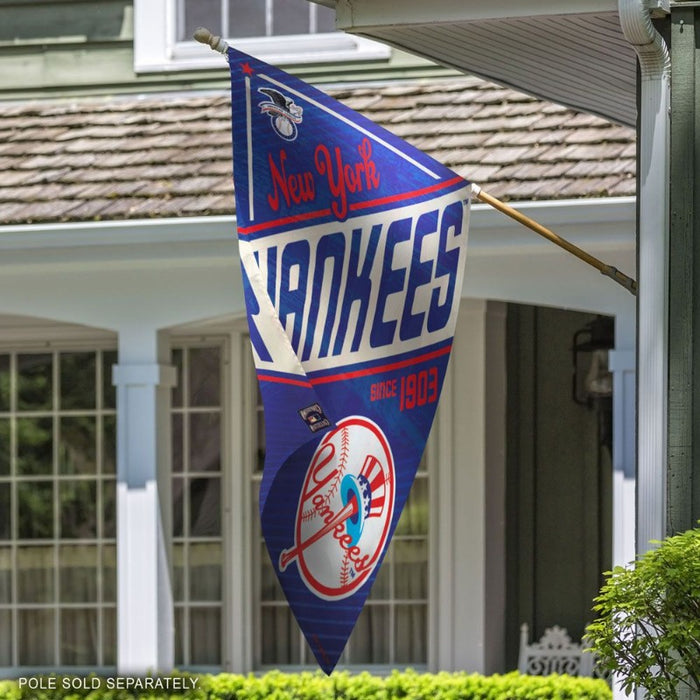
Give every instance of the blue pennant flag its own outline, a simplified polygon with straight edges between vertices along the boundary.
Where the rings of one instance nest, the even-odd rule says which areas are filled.
[[[250,336],[263,403],[266,429],[266,457],[259,495],[262,530],[272,563],[292,610],[321,668],[328,674],[335,667],[367,597],[407,499],[432,424],[451,349],[463,277],[471,185],[438,162],[308,84],[233,48],[228,48],[232,95],[232,124],[238,235]]]

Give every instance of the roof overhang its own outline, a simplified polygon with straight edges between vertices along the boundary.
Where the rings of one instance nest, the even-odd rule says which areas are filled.
[[[345,31],[378,40],[437,62],[549,100],[630,126],[636,125],[637,60],[635,52],[625,39],[620,26],[616,0],[493,0],[486,2],[471,0],[405,0],[399,4],[392,0],[335,0],[337,26]],[[653,12],[664,14],[664,0],[652,0]],[[315,0],[331,6],[331,0]]]

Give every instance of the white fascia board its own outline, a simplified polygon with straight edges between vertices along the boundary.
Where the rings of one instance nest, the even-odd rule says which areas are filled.
[[[522,202],[511,203],[513,207],[527,216],[586,250],[624,249],[634,250],[636,243],[636,197],[610,197],[606,198],[576,199]],[[557,249],[556,245],[486,204],[472,204],[469,232],[468,255],[489,255],[501,253],[510,255],[525,254],[529,255]]]
[[[609,12],[617,10],[617,0],[493,0],[489,2],[470,0],[437,0],[428,3],[423,0],[405,0],[399,4],[393,0],[336,0],[336,23],[338,28],[350,31],[366,28],[400,24],[400,25],[446,23],[495,19]]]
[[[208,248],[219,248],[218,244],[233,246],[236,242],[236,220],[234,216],[211,216],[111,221],[0,226],[0,252],[21,251],[35,251],[93,247],[127,247],[134,252],[140,247],[155,251],[163,245],[168,245],[171,258],[180,247],[189,254],[194,246],[199,246],[205,256]],[[582,231],[579,237],[595,245],[609,245],[602,224],[619,225],[622,238],[618,242],[634,246],[636,197],[609,197],[603,198],[528,201],[515,203],[514,207],[545,226],[552,228],[574,226]],[[516,247],[520,245],[510,237],[497,234],[512,229],[523,230],[522,226],[486,204],[477,203],[472,206],[471,230],[477,232],[471,236],[470,248]],[[553,245],[532,232],[532,245]],[[528,245],[528,251],[532,253],[532,246]]]
[[[84,269],[88,266],[109,269],[127,266],[131,268],[225,266],[236,269],[239,261],[235,217],[231,216],[200,217],[25,225],[0,227],[0,267],[4,274],[20,274],[28,268],[58,270]],[[515,204],[516,208],[573,243],[593,254],[608,250],[635,250],[635,197],[616,197],[525,202]],[[472,206],[469,240],[469,256],[509,256],[546,254],[556,249],[555,245],[487,205],[478,203]]]
[[[0,251],[19,249],[57,248],[91,245],[121,245],[167,243],[172,244],[196,242],[215,242],[235,238],[236,230],[236,218],[232,216],[203,216],[199,217],[182,217],[103,221],[28,224],[0,226]]]
[[[203,247],[212,244],[236,242],[236,220],[234,216],[211,216],[88,222],[35,224],[0,226],[0,252],[110,246],[149,247],[165,244],[174,248],[182,244],[199,244]],[[587,229],[586,239],[598,244],[606,243],[599,224],[628,224],[628,243],[634,244],[635,197],[609,197],[603,198],[528,201],[513,203],[514,207],[547,227],[574,226]],[[471,228],[484,231],[508,228],[523,228],[488,205],[477,203],[472,206]],[[489,245],[488,240],[479,238],[474,244]],[[532,233],[535,241],[545,241]],[[506,244],[492,239],[494,245]]]
[[[68,223],[17,225],[0,227],[0,268],[4,274],[21,274],[25,269],[78,270],[98,266],[102,268],[172,267],[235,266],[239,263],[235,216],[213,216]]]

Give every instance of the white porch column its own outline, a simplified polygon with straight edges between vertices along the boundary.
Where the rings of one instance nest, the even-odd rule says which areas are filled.
[[[609,367],[613,376],[613,541],[612,566],[623,565],[635,559],[636,499],[635,490],[636,476],[636,365],[634,317],[630,318],[618,316],[616,320],[615,350],[609,352]]]
[[[142,674],[148,671],[166,671],[172,669],[174,656],[174,622],[170,559],[171,510],[170,390],[176,381],[175,368],[164,364],[168,356],[168,347],[163,337],[154,329],[136,328],[119,331],[119,364],[113,368],[113,380],[117,390],[117,603],[118,635],[117,664],[119,674]]]
[[[431,633],[430,670],[462,670],[487,673],[499,668],[503,661],[503,637],[505,602],[504,478],[505,374],[505,306],[482,300],[462,299],[453,352],[448,369],[431,442],[431,510],[437,515],[432,519],[431,556],[431,608],[434,612]]]

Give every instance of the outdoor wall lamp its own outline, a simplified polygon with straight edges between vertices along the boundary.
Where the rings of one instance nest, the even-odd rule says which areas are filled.
[[[614,347],[614,318],[600,315],[573,334],[572,347],[572,397],[575,403],[597,411],[599,418],[599,443],[611,449],[612,443],[612,376],[608,364],[608,351]],[[583,354],[588,355],[588,361],[584,359]]]

